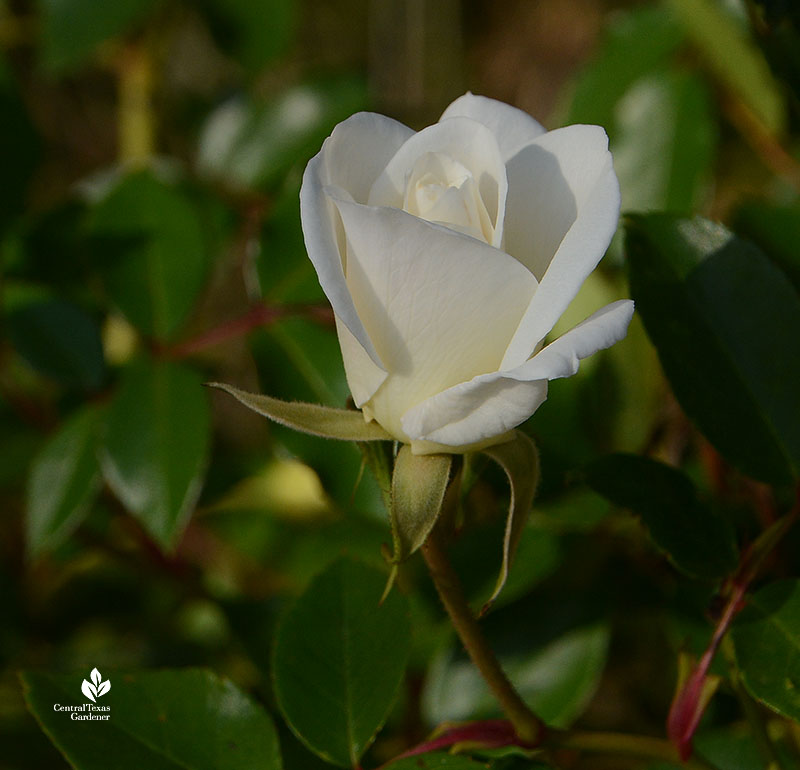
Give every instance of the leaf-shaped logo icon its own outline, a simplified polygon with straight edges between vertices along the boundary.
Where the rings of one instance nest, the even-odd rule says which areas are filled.
[[[97,668],[93,668],[90,674],[91,682],[84,679],[81,688],[82,692],[91,702],[96,702],[96,698],[106,694],[110,689],[110,680],[102,681],[102,676]]]
[[[82,683],[81,689],[83,694],[89,699],[93,702],[96,702],[97,691],[93,684],[88,681],[84,679]]]

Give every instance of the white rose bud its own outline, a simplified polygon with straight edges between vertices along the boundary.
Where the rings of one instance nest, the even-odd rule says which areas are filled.
[[[605,252],[617,226],[620,202],[619,189],[603,128],[579,124],[547,132],[526,113],[497,101],[467,93],[451,104],[437,123],[418,132],[379,114],[359,113],[339,124],[306,168],[300,195],[304,240],[322,286],[333,307],[348,383],[357,406],[399,441],[410,444],[414,453],[463,452],[506,440],[510,431],[529,417],[546,398],[548,380],[573,375],[581,359],[623,338],[634,306],[628,299],[608,305],[546,347],[542,342]]]

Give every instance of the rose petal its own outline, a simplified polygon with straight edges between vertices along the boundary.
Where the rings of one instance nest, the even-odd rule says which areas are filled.
[[[502,242],[507,188],[506,169],[495,137],[486,126],[469,118],[457,117],[428,127],[410,137],[389,161],[371,189],[368,201],[370,205],[402,209],[408,173],[418,159],[428,153],[442,153],[466,167],[473,175],[495,230],[492,245],[498,246]]]
[[[402,428],[411,439],[419,441],[429,441],[456,447],[480,442],[494,435],[504,433],[527,419],[545,399],[547,380],[570,376],[577,371],[580,360],[601,349],[607,348],[624,337],[633,312],[633,303],[629,300],[621,300],[603,308],[544,348],[535,356],[515,369],[482,375],[437,394],[409,410],[402,418]]]
[[[462,116],[476,120],[489,128],[496,138],[504,161],[508,161],[521,149],[545,132],[544,128],[526,112],[496,100],[468,92],[449,105],[440,118],[440,122],[453,117]]]
[[[370,401],[368,412],[398,438],[404,439],[399,417],[411,406],[478,373],[495,371],[499,366],[505,341],[511,338],[537,284],[528,270],[508,255],[477,240],[423,220],[396,209],[358,205],[329,188],[341,215],[348,236],[347,283],[362,319],[390,375]]]
[[[607,147],[607,137],[601,127],[576,125],[550,132],[540,137],[514,157],[508,164],[509,192],[506,212],[505,249],[528,266],[541,283],[504,357],[503,368],[512,368],[524,362],[553,326],[604,254],[616,229],[620,206],[619,188]]]
[[[336,328],[343,360],[347,382],[356,406],[360,408],[365,402],[369,400],[388,376],[387,372],[376,365],[362,346],[339,317],[335,316]]]
[[[366,200],[369,188],[388,161],[414,131],[393,120],[373,113],[358,113],[337,126],[320,151],[307,165],[300,193],[300,210],[305,243],[321,285],[337,316],[350,331],[356,343],[360,345],[378,367],[382,364],[357,314],[344,279],[344,268],[340,246],[344,247],[344,239],[337,231],[338,214],[322,191],[326,184],[337,184],[355,197]]]

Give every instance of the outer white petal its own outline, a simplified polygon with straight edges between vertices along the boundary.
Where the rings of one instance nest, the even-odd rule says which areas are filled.
[[[575,125],[547,133],[517,154],[508,164],[509,194],[506,211],[505,249],[529,267],[541,284],[505,355],[502,368],[512,368],[525,361],[553,326],[604,254],[616,229],[620,204],[619,186],[608,150],[606,133],[599,126]]]
[[[356,311],[344,279],[343,249],[344,243],[338,213],[323,192],[324,185],[335,184],[345,190],[355,199],[366,200],[369,189],[388,161],[414,131],[397,122],[374,113],[358,113],[337,126],[320,151],[307,165],[300,193],[300,211],[305,242],[309,256],[316,270],[320,283],[336,314],[376,365],[381,366],[380,359]]]
[[[442,445],[456,448],[487,443],[487,439],[500,436],[525,421],[545,401],[547,394],[547,380],[527,382],[504,378],[499,372],[475,377],[471,381],[459,384],[430,398],[411,409],[402,418],[402,428],[412,441],[412,450],[419,454],[426,453],[425,444],[431,442],[435,445]]]
[[[460,382],[472,379],[477,374],[496,371],[506,346],[534,292],[536,283],[529,271],[508,255],[482,242],[412,216],[397,209],[359,205],[330,191],[342,216],[348,240],[347,283],[362,319],[390,375],[367,405],[369,413],[398,438],[405,439],[399,418],[409,407]]]
[[[336,328],[343,360],[347,382],[356,406],[359,408],[370,399],[387,377],[387,373],[372,360],[364,348],[353,335],[345,324],[336,316]]]
[[[441,116],[440,121],[459,116],[467,117],[477,121],[488,127],[496,137],[504,161],[508,161],[521,149],[545,132],[544,128],[526,112],[496,100],[468,92],[451,103]]]
[[[402,208],[408,174],[416,160],[427,153],[442,153],[457,161],[472,173],[495,230],[492,245],[499,246],[502,241],[507,188],[505,163],[493,132],[481,123],[468,118],[458,117],[428,127],[410,137],[391,159],[370,190],[369,205]]]
[[[477,443],[508,431],[528,418],[546,398],[546,381],[577,373],[580,360],[599,350],[609,347],[624,337],[633,314],[633,301],[620,300],[603,308],[544,348],[536,355],[515,369],[483,375],[439,393],[409,410],[402,418],[403,429],[412,440],[434,442],[455,447]]]

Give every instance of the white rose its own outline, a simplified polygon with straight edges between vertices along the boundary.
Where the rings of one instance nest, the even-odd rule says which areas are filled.
[[[543,348],[543,340],[604,254],[616,227],[621,200],[604,129],[597,126],[575,125],[547,132],[526,113],[497,101],[467,93],[451,104],[437,123],[418,132],[379,114],[359,113],[338,125],[306,168],[300,195],[304,240],[322,286],[333,307],[348,383],[357,407],[401,442],[410,443],[414,453],[461,452],[503,441],[510,430],[528,418],[546,398],[548,380],[573,375],[581,359],[623,338],[632,315],[633,303],[627,299],[609,305]]]

